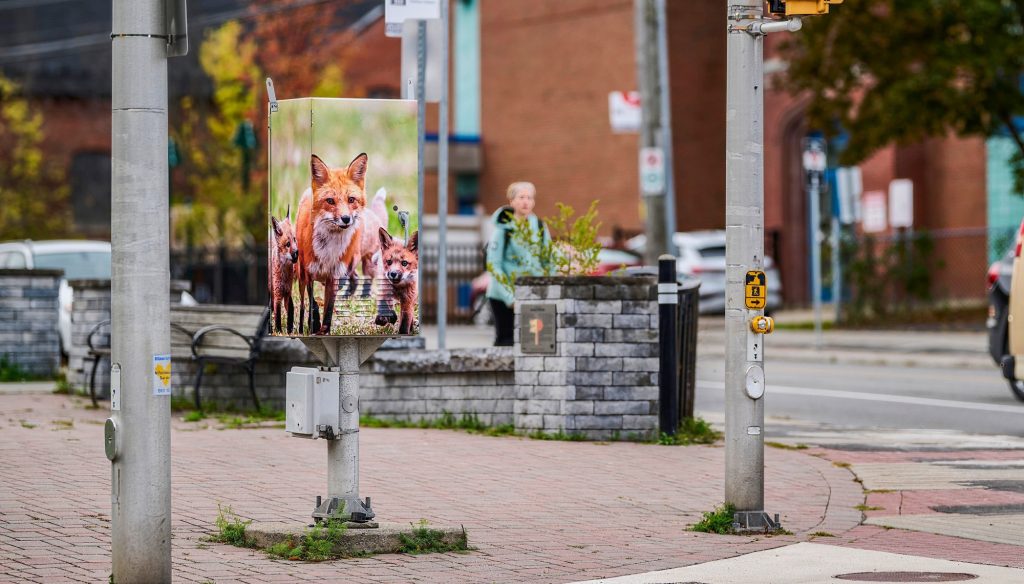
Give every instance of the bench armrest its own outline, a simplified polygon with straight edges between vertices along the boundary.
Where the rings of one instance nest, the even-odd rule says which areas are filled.
[[[87,338],[87,343],[90,351],[95,351],[94,338],[100,331],[104,327],[108,327],[108,330],[111,324],[111,320],[108,319],[100,322],[95,325],[90,332]],[[108,332],[109,335],[109,329]]]
[[[194,358],[199,358],[198,348],[200,347],[204,336],[211,332],[223,332],[235,335],[242,339],[249,347],[251,354],[254,348],[254,338],[243,334],[231,328],[224,325],[208,325],[198,330],[193,337],[192,346],[192,351]]]

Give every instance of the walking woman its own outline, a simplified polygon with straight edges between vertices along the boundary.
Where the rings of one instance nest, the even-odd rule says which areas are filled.
[[[536,188],[531,182],[515,182],[509,186],[507,192],[508,204],[494,213],[491,219],[494,229],[488,246],[487,263],[492,274],[486,293],[490,303],[496,329],[495,346],[512,346],[514,339],[514,293],[501,283],[496,276],[513,279],[518,276],[543,275],[543,270],[538,259],[512,235],[518,220],[526,220],[529,229],[542,232],[543,241],[550,241],[550,235],[542,221],[532,213],[535,206]]]

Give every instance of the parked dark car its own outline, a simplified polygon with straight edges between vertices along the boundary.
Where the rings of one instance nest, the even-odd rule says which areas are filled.
[[[988,333],[989,352],[995,363],[1001,367],[1004,377],[1008,380],[1011,391],[1017,399],[1024,401],[1024,378],[1018,374],[1016,363],[1020,355],[1012,355],[1011,350],[1021,351],[1024,347],[1010,347],[1010,329],[1013,320],[1024,321],[1024,286],[1019,283],[1016,298],[1012,286],[1015,271],[1020,271],[1021,238],[1024,233],[1024,221],[1014,246],[1001,258],[991,264],[987,276],[989,306],[986,324]],[[1019,335],[1024,322],[1018,322],[1015,326]],[[1011,314],[1021,315],[1016,319],[1011,319]]]

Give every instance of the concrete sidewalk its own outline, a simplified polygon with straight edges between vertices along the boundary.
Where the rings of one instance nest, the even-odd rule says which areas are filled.
[[[175,419],[172,433],[174,578],[182,582],[565,582],[622,576],[728,559],[809,540],[833,548],[851,547],[1016,567],[1024,566],[1024,555],[1017,545],[861,524],[865,494],[851,470],[879,453],[860,458],[823,449],[766,451],[766,505],[794,535],[773,536],[722,536],[689,532],[684,529],[723,501],[724,448],[540,441],[513,437],[497,438],[436,430],[363,429],[362,495],[371,496],[380,520],[466,526],[473,551],[461,554],[389,555],[312,564],[270,560],[263,553],[203,541],[213,531],[218,504],[227,505],[244,518],[308,523],[313,498],[324,491],[326,477],[325,444],[287,437],[282,429],[219,430]],[[0,395],[0,582],[105,582],[110,572],[110,465],[103,455],[102,424],[106,411],[85,409],[85,398],[51,395]]]

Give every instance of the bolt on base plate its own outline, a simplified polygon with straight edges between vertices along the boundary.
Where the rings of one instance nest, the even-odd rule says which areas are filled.
[[[366,497],[365,501],[355,497],[342,498],[336,497],[331,497],[326,500],[317,495],[316,506],[312,514],[314,521],[318,523],[324,520],[328,520],[339,517],[338,513],[342,512],[341,518],[356,523],[367,523],[376,516],[372,509],[370,497]]]
[[[774,515],[774,519],[763,511],[740,511],[733,514],[733,529],[734,533],[768,533],[782,529],[778,513]]]

